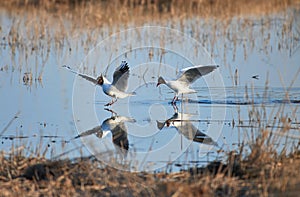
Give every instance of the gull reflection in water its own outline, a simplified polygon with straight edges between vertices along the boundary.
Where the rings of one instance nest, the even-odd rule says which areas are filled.
[[[99,138],[103,138],[109,134],[110,131],[112,135],[112,141],[117,150],[121,150],[120,151],[126,158],[129,147],[129,143],[127,135],[127,129],[124,122],[128,122],[132,123],[136,122],[135,119],[129,117],[121,116],[117,115],[117,113],[109,109],[104,109],[111,112],[112,113],[111,117],[104,120],[100,126],[97,126],[93,128],[82,133],[75,137],[75,139],[87,136],[94,134],[95,135]]]
[[[218,146],[218,143],[216,142],[210,137],[204,133],[200,131],[197,127],[194,126],[191,120],[191,118],[195,115],[191,114],[183,113],[178,112],[178,109],[176,105],[173,105],[174,111],[174,113],[172,117],[163,122],[157,121],[157,128],[161,130],[165,127],[169,128],[170,127],[174,127],[178,132],[184,136],[189,140],[196,142],[205,144],[210,145]]]

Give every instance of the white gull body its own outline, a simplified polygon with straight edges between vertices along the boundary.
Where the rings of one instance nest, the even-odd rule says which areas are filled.
[[[101,74],[100,76],[96,78],[96,79],[90,76],[83,74],[77,72],[73,70],[68,66],[63,66],[70,70],[70,71],[91,82],[96,85],[100,85],[101,86],[104,93],[109,96],[112,97],[112,101],[106,104],[105,106],[107,106],[111,105],[117,101],[117,99],[121,98],[126,98],[126,97],[135,95],[135,93],[128,93],[126,92],[128,84],[129,72],[129,67],[127,62],[126,61],[122,61],[121,66],[117,67],[113,75],[113,81],[111,82]]]
[[[158,79],[157,87],[158,85],[164,84],[166,85],[175,92],[175,95],[172,101],[173,105],[175,103],[178,98],[179,94],[187,94],[196,93],[196,91],[195,90],[190,88],[190,85],[202,76],[206,75],[210,73],[220,66],[216,65],[210,65],[206,66],[200,65],[199,65],[192,67],[188,67],[181,70],[176,80],[172,80],[168,81],[164,79],[161,75]]]

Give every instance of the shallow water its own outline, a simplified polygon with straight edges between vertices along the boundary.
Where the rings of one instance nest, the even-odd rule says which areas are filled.
[[[299,15],[292,9],[284,13],[265,18],[233,19],[225,29],[221,22],[207,23],[198,18],[191,20],[185,20],[183,28],[175,25],[175,29],[147,26],[123,31],[107,38],[106,34],[111,29],[103,29],[103,37],[99,37],[95,42],[100,44],[93,46],[80,46],[86,35],[80,35],[75,39],[63,40],[60,47],[47,43],[34,50],[19,46],[9,44],[9,30],[13,23],[13,16],[1,11],[1,34],[2,40],[1,44],[0,87],[1,97],[0,128],[1,144],[0,149],[7,152],[22,151],[32,156],[44,155],[48,158],[74,157],[94,155],[113,166],[133,170],[154,170],[160,168],[171,170],[178,170],[197,165],[202,165],[214,159],[224,159],[224,152],[237,150],[243,144],[247,144],[261,135],[261,128],[265,128],[276,136],[273,144],[280,152],[284,147],[289,150],[299,142],[299,118],[300,89],[299,64],[300,60],[299,41],[300,36]],[[193,86],[197,94],[186,95],[177,102],[178,112],[186,114],[184,119],[211,138],[216,143],[210,144],[194,142],[179,132],[174,125],[159,129],[157,121],[163,122],[172,117],[176,111],[170,103],[174,95],[166,86],[155,87],[159,75],[174,78],[180,69],[197,64],[217,64],[221,66],[212,73],[197,81]],[[127,60],[131,68],[128,91],[135,91],[138,95],[125,99],[121,99],[110,108],[115,114],[105,110],[103,105],[110,101],[100,88],[66,70],[62,65],[69,65],[76,70],[95,77],[103,72],[110,79],[115,68],[123,60]],[[92,134],[76,138],[76,136],[103,124],[104,120],[122,118],[118,125],[126,131],[122,139],[128,139],[129,152],[112,143],[112,132],[102,133],[100,138],[95,129]],[[283,32],[283,26],[292,18],[288,32]],[[288,119],[289,128],[286,132],[282,118]],[[251,19],[251,28],[240,27]],[[160,25],[158,21],[152,25]]]

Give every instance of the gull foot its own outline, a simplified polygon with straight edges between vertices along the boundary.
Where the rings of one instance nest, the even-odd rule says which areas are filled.
[[[108,103],[103,106],[107,106],[105,107],[110,106],[113,104],[110,103]]]
[[[112,117],[113,116],[118,114],[114,111],[108,108],[105,108],[103,109],[112,113]]]

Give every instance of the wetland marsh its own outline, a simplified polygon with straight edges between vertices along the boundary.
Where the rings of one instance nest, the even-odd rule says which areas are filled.
[[[27,2],[23,4],[18,1],[2,1],[0,9],[1,23],[0,105],[1,171],[1,181],[8,196],[12,192],[37,192],[48,195],[58,195],[64,184],[69,195],[77,194],[102,195],[126,194],[130,196],[147,195],[181,195],[187,192],[191,195],[267,195],[278,191],[295,193],[299,184],[299,159],[300,119],[299,105],[300,101],[300,9],[298,1],[226,1],[117,1],[113,3],[106,1],[99,3],[92,1],[63,1],[54,3],[50,1]],[[79,72],[96,78],[101,73],[111,80],[115,69],[124,59],[130,65],[129,92],[134,91],[136,96],[119,100],[106,111],[104,105],[111,99],[102,92],[101,88],[65,69],[64,64]],[[165,86],[155,87],[159,76],[175,77],[181,69],[199,64],[203,65],[218,64],[220,68],[196,81],[192,87],[198,92],[179,99],[176,110],[170,103],[175,94]],[[182,134],[177,126],[160,127],[159,123],[169,120],[177,111],[183,115],[184,119],[210,138],[214,143],[199,143]],[[49,172],[37,181],[31,189],[27,188],[30,181],[18,177],[34,164],[43,164],[42,170]],[[118,121],[117,125],[124,131],[117,146],[113,133],[109,132],[105,135],[98,131],[109,121]],[[25,181],[25,186],[9,188],[9,185]],[[52,191],[43,181],[49,182],[57,189]],[[119,145],[128,141],[126,151]],[[141,187],[137,186],[141,179],[147,181]]]

